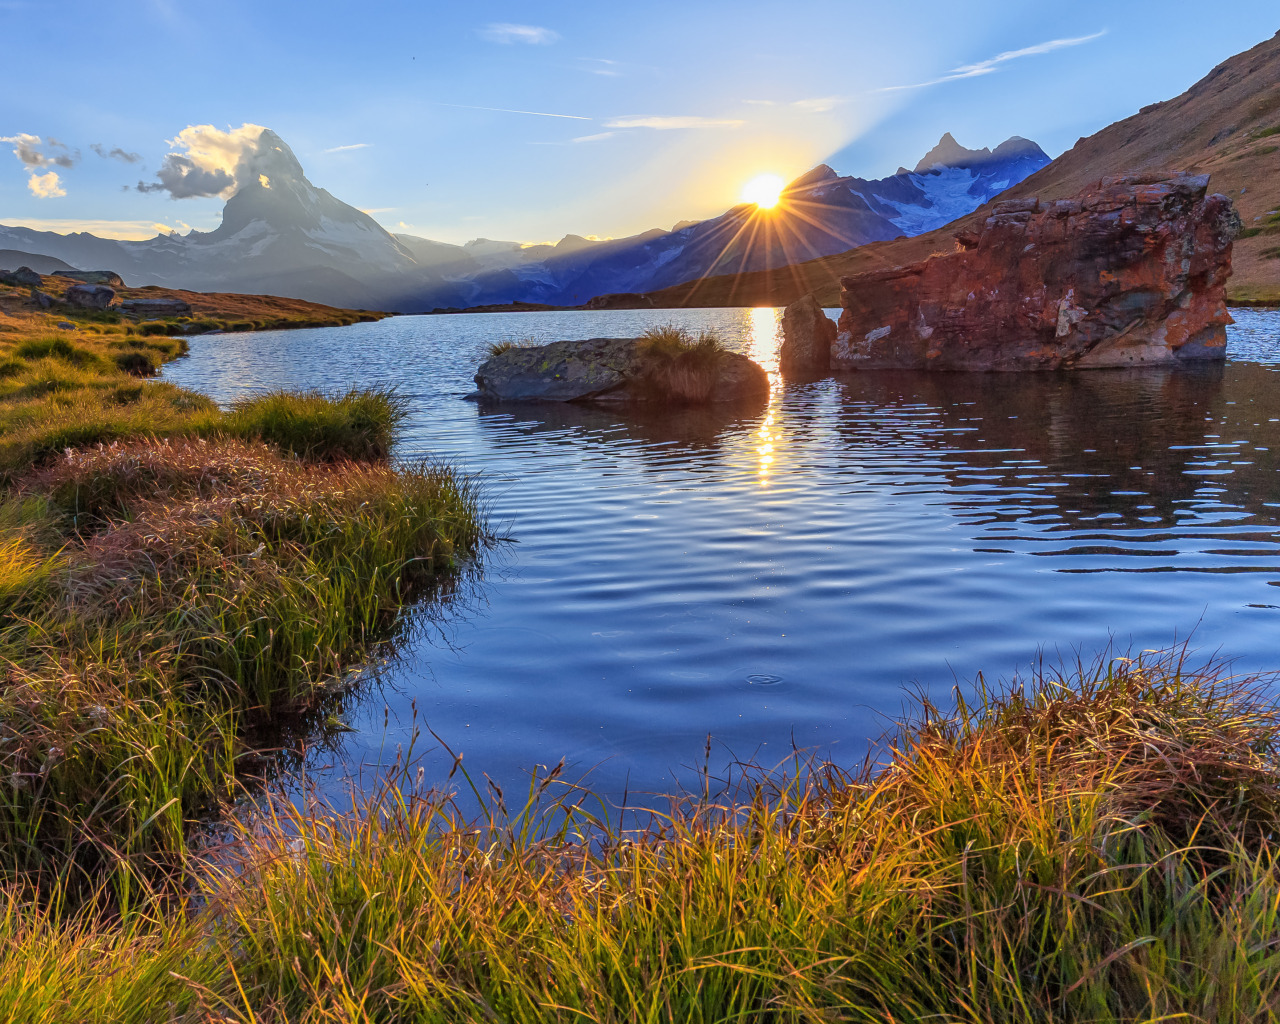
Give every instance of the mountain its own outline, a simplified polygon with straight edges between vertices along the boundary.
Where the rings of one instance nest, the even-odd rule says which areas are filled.
[[[599,240],[570,233],[551,246],[479,238],[460,246],[404,234],[390,234],[369,216],[310,183],[291,149],[273,132],[265,129],[236,172],[241,185],[227,202],[217,230],[120,242],[83,233],[65,235],[0,225],[0,244],[84,267],[111,268],[131,283],[204,291],[265,293],[355,307],[412,311],[430,308],[523,302],[576,306],[602,294],[653,290],[709,276],[774,268],[839,252],[860,245],[928,231],[971,210],[1049,161],[1036,144],[1014,137],[993,150],[966,150],[948,133],[917,167],[877,181],[845,176],[822,164],[790,184],[777,207],[766,213],[747,203],[709,220],[679,223],[670,231],[655,229],[623,239]]]
[[[1038,197],[1052,200],[1071,195],[1106,176],[1159,167],[1211,174],[1211,188],[1232,198],[1242,216],[1246,232],[1235,244],[1234,273],[1227,292],[1232,301],[1280,301],[1280,35],[1244,52],[1226,60],[1179,97],[1153,105],[1080,141],[1072,149],[1011,188],[1003,198]],[[875,244],[769,272],[699,281],[661,291],[649,297],[658,305],[786,304],[808,292],[816,292],[825,303],[838,304],[839,278],[875,269],[909,264],[954,247],[953,233],[971,229],[988,214],[983,208],[953,223],[916,237]]]
[[[410,252],[372,218],[311,184],[290,148],[273,132],[265,129],[247,159],[246,182],[225,204],[221,226],[211,232],[192,231],[186,235],[160,235],[146,241],[116,241],[85,233],[63,234],[0,226],[0,244],[51,256],[77,266],[110,267],[130,282],[205,291],[270,293],[340,305],[373,308],[422,286],[422,272]]]
[[[569,234],[554,246],[514,247],[512,243],[475,242],[459,248],[456,262],[450,262],[440,243],[403,235],[395,237],[411,251],[432,258],[432,268],[463,294],[461,300],[448,305],[486,305],[515,301],[575,306],[601,294],[647,291],[713,275],[773,268],[843,251],[864,244],[928,231],[967,213],[1050,162],[1048,157],[1034,142],[1014,137],[993,150],[966,150],[948,133],[914,170],[875,180],[843,176],[823,163],[788,185],[777,207],[765,213],[746,203],[710,220],[678,223],[671,231],[654,230],[626,238],[598,242]],[[440,293],[423,292],[424,305]]]
[[[42,275],[55,274],[61,271],[76,269],[62,261],[51,257],[9,249],[0,249],[0,271],[12,271],[24,266]]]

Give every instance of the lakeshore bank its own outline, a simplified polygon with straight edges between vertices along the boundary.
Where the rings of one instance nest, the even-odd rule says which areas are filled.
[[[1271,1020],[1280,1009],[1277,710],[1262,681],[1233,680],[1224,668],[1195,669],[1173,654],[1066,667],[941,708],[924,704],[857,769],[801,762],[778,771],[748,769],[726,796],[679,800],[641,829],[609,824],[611,810],[553,770],[520,795],[490,792],[490,816],[472,821],[420,786],[411,760],[354,807],[272,805],[248,787],[261,768],[243,739],[245,725],[309,705],[323,713],[325,687],[394,632],[404,601],[436,590],[483,542],[486,530],[475,486],[438,467],[392,469],[384,463],[399,420],[394,394],[267,395],[223,412],[202,396],[125,372],[114,356],[135,350],[156,361],[179,354],[179,340],[81,331],[0,336],[0,390],[5,478],[0,787],[0,1022],[745,1021],[995,1021]],[[260,800],[260,812],[226,849],[193,851],[192,826],[233,801]],[[486,791],[483,777],[457,763],[454,782]]]

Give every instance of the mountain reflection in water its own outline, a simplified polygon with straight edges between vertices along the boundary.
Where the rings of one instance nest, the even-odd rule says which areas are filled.
[[[1238,311],[1226,366],[1035,375],[876,373],[815,380],[777,379],[767,405],[709,410],[626,410],[571,406],[481,406],[462,400],[488,343],[499,339],[629,336],[667,321],[712,330],[774,370],[778,311],[737,309],[405,317],[345,328],[199,338],[164,377],[227,400],[263,387],[397,386],[413,403],[401,457],[432,453],[484,476],[494,516],[513,539],[491,554],[460,605],[438,611],[376,678],[342,701],[343,715],[356,730],[313,745],[304,762],[322,786],[389,761],[418,725],[427,725],[510,791],[532,767],[566,758],[605,794],[667,792],[701,759],[710,733],[713,772],[735,757],[776,763],[796,745],[852,762],[902,708],[904,689],[918,684],[946,702],[948,686],[1025,669],[1037,656],[1167,645],[1194,633],[1194,647],[1236,657],[1241,671],[1275,667],[1280,600],[1280,313]],[[452,762],[429,738],[419,745],[428,779],[444,779]]]

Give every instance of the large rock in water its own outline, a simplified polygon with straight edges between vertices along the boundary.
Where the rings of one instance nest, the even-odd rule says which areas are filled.
[[[1033,198],[998,203],[979,234],[957,236],[957,251],[916,264],[842,279],[842,313],[831,355],[832,369],[1047,370],[1223,359],[1230,320],[1225,301],[1225,284],[1231,272],[1231,248],[1241,223],[1227,197],[1206,194],[1208,178],[1162,172],[1106,179],[1074,198],[1044,204]]]
[[[837,326],[826,314],[813,295],[808,294],[785,308],[781,323],[783,338],[779,351],[779,366],[783,373],[829,369],[831,348],[837,337]]]
[[[654,373],[640,351],[641,339],[593,339],[582,341],[562,341],[540,346],[509,348],[492,356],[481,365],[474,377],[478,390],[473,397],[496,401],[606,402],[665,401],[681,404],[728,402],[767,397],[769,389],[768,375],[760,366],[744,356],[726,351],[718,352],[703,380],[688,388]]]

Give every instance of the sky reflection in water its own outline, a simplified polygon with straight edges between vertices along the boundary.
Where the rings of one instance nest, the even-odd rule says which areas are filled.
[[[768,404],[746,409],[625,411],[577,406],[480,407],[463,399],[487,343],[502,339],[631,336],[666,321],[717,332],[774,371],[778,312],[770,309],[468,315],[400,318],[350,328],[201,338],[164,376],[227,401],[258,388],[393,384],[409,396],[414,409],[400,456],[434,453],[484,477],[494,517],[514,539],[491,554],[459,600],[340,708],[357,732],[320,740],[307,753],[307,767],[323,785],[383,762],[424,722],[466,756],[465,764],[519,790],[532,766],[567,759],[607,795],[669,791],[713,739],[712,770],[735,758],[777,763],[796,745],[855,762],[919,685],[945,701],[950,685],[1024,670],[1037,655],[1163,646],[1193,635],[1195,647],[1236,657],[1241,671],[1275,667],[1280,614],[1280,314],[1239,310],[1226,367],[1034,375],[878,373],[814,380],[774,380]],[[428,779],[442,779],[452,761],[431,742],[420,744]]]

